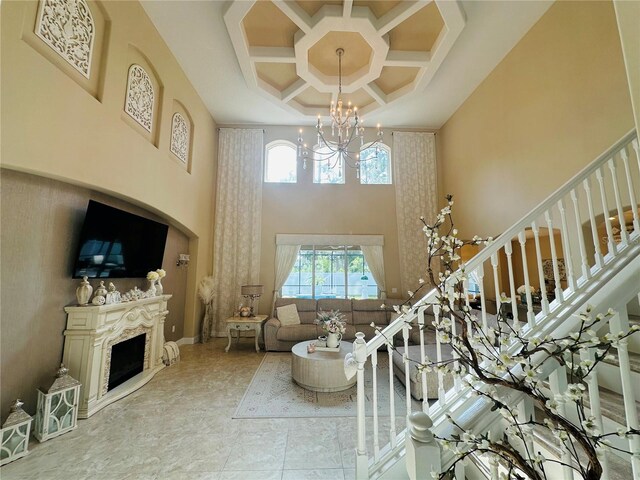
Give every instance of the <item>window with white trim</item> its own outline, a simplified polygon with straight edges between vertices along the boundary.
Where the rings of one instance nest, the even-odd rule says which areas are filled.
[[[293,268],[282,289],[281,296],[286,297],[319,299],[320,298],[379,298],[378,287],[365,260],[364,256],[359,246],[302,246]]]
[[[268,183],[297,183],[297,152],[296,147],[293,143],[283,140],[277,140],[267,144],[265,155],[264,181]]]
[[[391,165],[391,152],[390,147],[384,144],[379,144],[374,147],[366,147],[361,150],[360,155],[360,184],[392,184]]]
[[[331,146],[325,146],[321,148],[317,145],[314,148],[314,156],[313,165],[314,169],[313,176],[313,182],[321,184],[345,184],[344,160],[340,154],[331,155],[335,148],[333,143]]]

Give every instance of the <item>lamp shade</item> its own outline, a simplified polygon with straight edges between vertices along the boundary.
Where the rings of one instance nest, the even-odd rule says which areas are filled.
[[[262,285],[245,285],[241,286],[241,295],[246,296],[261,296],[264,292],[264,286]]]

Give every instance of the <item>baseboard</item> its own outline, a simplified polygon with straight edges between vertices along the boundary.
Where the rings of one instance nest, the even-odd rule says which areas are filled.
[[[176,341],[176,342],[178,346],[195,344],[200,342],[200,335],[193,337],[184,337]]]

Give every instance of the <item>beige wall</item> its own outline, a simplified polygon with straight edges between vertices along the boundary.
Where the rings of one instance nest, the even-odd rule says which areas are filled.
[[[200,307],[195,288],[198,280],[211,272],[212,225],[217,137],[214,121],[138,2],[90,2],[99,32],[90,80],[86,80],[32,34],[38,3],[34,1],[4,1],[1,5],[2,166],[6,169],[31,173],[84,188],[76,190],[67,185],[53,190],[72,193],[69,205],[67,193],[53,195],[51,208],[57,213],[77,208],[78,194],[85,201],[89,190],[125,200],[129,207],[140,207],[172,225],[169,244],[182,246],[186,241],[192,261],[186,272],[186,293],[177,296],[170,305],[184,317],[183,335],[191,338],[199,333]],[[67,265],[33,263],[40,255],[31,242],[24,242],[24,268],[17,268],[13,263],[6,276],[4,257],[2,263],[3,287],[2,310],[2,417],[6,415],[7,398],[27,397],[27,407],[33,407],[34,384],[47,379],[59,361],[63,338],[58,319],[50,324],[65,304],[73,300],[73,288],[65,283],[54,295],[42,288],[43,278],[60,279],[71,277]],[[146,62],[155,78],[158,97],[154,130],[148,136],[123,111],[127,72],[131,61]],[[169,151],[170,123],[174,102],[179,102],[188,112],[193,123],[192,153],[189,173]],[[32,322],[15,314],[21,303],[44,295],[35,326],[28,330],[13,327]],[[19,350],[18,343],[20,335],[40,335],[48,339],[47,353]],[[76,228],[70,217],[54,225],[48,217],[38,227],[45,237],[49,227],[49,239],[65,225]],[[19,295],[5,297],[3,286],[9,272],[10,281],[26,287]],[[21,361],[28,366],[19,373],[29,372],[20,383],[12,380]],[[2,221],[3,239],[22,234],[6,229],[4,216]],[[165,258],[164,268],[168,270],[173,258]]]
[[[633,104],[636,129],[640,132],[640,27],[640,2],[636,1],[620,0],[615,0],[614,4],[616,15],[628,80],[631,92],[631,99]]]
[[[439,192],[454,194],[456,201],[454,215],[462,237],[497,235],[522,216],[594,159],[634,126],[627,82],[613,7],[610,2],[558,2],[552,6],[446,123],[438,134],[440,179]]]
[[[346,184],[342,185],[322,185],[313,183],[313,168],[310,161],[306,171],[298,164],[298,184],[263,183],[261,268],[260,280],[265,286],[265,294],[260,301],[260,313],[268,313],[271,305],[275,271],[275,235],[285,233],[314,234],[379,234],[384,236],[385,273],[388,297],[399,296],[400,281],[394,185],[360,185],[354,169],[347,168]],[[278,127],[265,127],[265,144],[280,138],[297,143],[298,128],[294,126]],[[306,140],[312,140],[312,128],[306,128]],[[390,145],[392,141],[391,132],[385,133],[385,142]],[[398,293],[392,293],[392,288],[398,288]]]
[[[62,357],[66,316],[63,306],[75,303],[75,291],[80,281],[71,278],[80,233],[88,201],[92,199],[155,220],[161,219],[121,200],[69,184],[25,173],[2,169],[0,177],[0,201],[2,220],[0,235],[0,254],[2,261],[0,276],[1,349],[2,353],[1,369],[2,387],[1,408],[5,416],[10,402],[18,396],[26,401],[28,411],[35,411],[36,388],[49,383]],[[169,313],[165,322],[165,339],[176,340],[183,336],[183,324],[187,269],[175,267],[177,254],[188,249],[189,238],[174,227],[169,227],[163,263],[167,274],[162,286],[173,296],[169,303]],[[119,291],[124,292],[136,286],[144,289],[147,282],[143,279],[113,279]],[[95,291],[99,281],[90,279]]]

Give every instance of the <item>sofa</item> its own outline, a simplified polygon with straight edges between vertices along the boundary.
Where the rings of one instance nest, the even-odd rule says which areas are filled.
[[[403,304],[403,299],[368,299],[364,300],[350,299],[321,299],[317,300],[307,299],[281,298],[276,301],[276,314],[266,322],[264,328],[265,347],[267,351],[290,351],[295,344],[307,340],[312,340],[323,334],[322,328],[314,323],[319,311],[338,310],[345,315],[346,329],[343,339],[352,342],[355,338],[355,332],[364,332],[366,340],[370,340],[375,334],[375,328],[371,326],[371,322],[382,329],[397,317],[392,306]],[[434,319],[432,314],[426,312],[424,332],[425,353],[431,360],[436,360],[436,334],[432,323]],[[401,334],[396,339],[396,349],[392,354],[393,372],[404,386],[405,381],[404,348]],[[410,362],[409,375],[411,396],[418,400],[423,400],[422,375],[416,362]],[[277,316],[277,307],[292,304],[296,305],[300,321],[299,325],[282,326]],[[420,361],[420,330],[415,321],[410,331],[408,357],[416,361]],[[438,380],[436,371],[426,373],[428,399],[438,398]],[[452,359],[452,350],[450,345],[442,345],[442,359],[446,361]],[[453,378],[450,374],[444,376],[444,386],[445,390],[453,386]],[[489,326],[496,326],[496,315],[487,314]],[[386,309],[381,308],[382,302],[386,305]]]
[[[375,330],[371,323],[383,329],[395,316],[392,306],[403,304],[403,299],[318,299],[281,298],[276,300],[276,313],[263,325],[265,347],[266,351],[289,351],[297,343],[308,340],[312,340],[323,334],[321,327],[315,324],[318,312],[323,311],[339,310],[345,317],[346,329],[343,339],[352,342],[355,338],[355,333],[359,331],[364,333],[366,341],[374,337]],[[277,308],[295,303],[300,320],[300,324],[282,326],[277,315]],[[384,310],[380,307],[383,303],[387,306]]]

